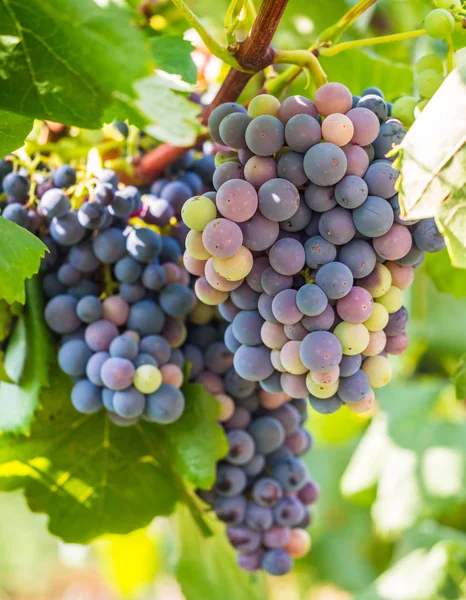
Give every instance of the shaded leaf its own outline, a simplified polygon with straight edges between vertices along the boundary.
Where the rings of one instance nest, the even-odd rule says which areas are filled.
[[[455,385],[456,397],[461,400],[466,400],[466,353],[459,360],[456,372],[454,379]]]
[[[24,304],[26,298],[25,293],[24,282],[39,271],[41,259],[47,250],[46,246],[33,234],[16,224],[4,218],[0,218],[0,236],[2,243],[2,251],[0,255],[0,298],[5,300],[10,304],[17,302]]]
[[[19,115],[8,111],[0,110],[0,156],[4,156],[17,149],[23,145],[24,140],[31,130],[33,125],[33,119],[30,117]]]
[[[26,360],[28,347],[27,338],[26,321],[24,316],[20,316],[17,321],[7,347],[4,360],[5,369],[14,383],[19,383],[22,375]]]
[[[20,369],[15,365],[9,365],[16,375],[23,373],[20,384],[0,382],[0,432],[24,433],[28,431],[35,411],[38,407],[41,389],[49,383],[48,374],[51,357],[51,347],[50,336],[43,318],[43,305],[41,285],[38,276],[26,282],[27,294],[26,311],[24,317],[20,317],[18,324],[19,330],[18,353],[14,352],[11,357],[16,356],[18,361],[24,361],[24,367]]]
[[[448,293],[458,298],[462,298],[466,297],[466,269],[459,269],[452,266],[447,250],[435,253],[427,253],[425,260],[425,269],[427,273],[432,280],[435,286],[439,292]]]
[[[150,43],[155,61],[158,68],[172,74],[180,75],[181,79],[189,83],[196,83],[197,77],[197,69],[191,57],[191,53],[194,49],[193,45],[188,41],[180,37],[165,35],[151,38]]]
[[[111,0],[104,3],[87,0],[64,0],[58,4],[51,0],[31,0],[25,3],[20,0],[0,0],[0,49],[2,76],[2,91],[0,106],[7,111],[13,111],[25,116],[47,119],[90,128],[99,126],[105,109],[111,103],[113,91],[133,95],[133,82],[151,73],[152,61],[150,50],[143,33],[131,24],[132,13],[124,3]]]

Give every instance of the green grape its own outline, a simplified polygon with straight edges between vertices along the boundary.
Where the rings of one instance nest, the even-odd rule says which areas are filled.
[[[450,10],[461,7],[461,1],[459,0],[433,0],[434,5],[438,8],[443,9]]]
[[[275,117],[278,117],[279,110],[281,105],[277,98],[271,95],[267,94],[260,94],[262,95],[255,96],[250,102],[248,106],[248,115],[253,118],[263,115],[271,115]]]
[[[343,321],[337,325],[334,331],[334,335],[338,338],[342,346],[343,354],[351,356],[362,353],[368,345],[370,338],[368,329],[362,323],[356,324]]]
[[[393,313],[397,311],[402,307],[403,303],[403,298],[402,291],[398,288],[392,285],[389,290],[382,296],[377,298],[376,303],[380,303],[382,305],[387,309],[388,313]]]
[[[423,71],[429,69],[433,69],[439,73],[443,74],[444,70],[443,62],[437,55],[431,54],[427,54],[420,58],[416,63],[414,69],[416,74],[419,74]]]
[[[228,258],[222,258],[214,257],[213,264],[215,271],[221,276],[230,281],[238,281],[246,277],[252,269],[253,263],[253,258],[249,249],[244,246],[242,246],[236,254]]]
[[[240,162],[236,151],[228,150],[226,151],[221,151],[217,152],[214,159],[215,167],[217,167],[226,162],[235,162],[239,163]]]
[[[415,111],[415,118],[418,118],[420,114],[427,104],[428,104],[429,100],[430,99],[425,98],[417,104]]]
[[[328,385],[316,383],[312,380],[312,375],[310,371],[306,378],[306,385],[308,390],[311,394],[317,398],[322,399],[327,399],[335,395],[338,389],[339,383],[338,379],[334,382]]]
[[[454,17],[446,10],[442,8],[437,8],[428,13],[425,19],[424,25],[428,35],[433,38],[438,39],[445,39],[453,32],[455,24]]]
[[[365,360],[362,365],[362,369],[366,374],[372,388],[379,388],[388,384],[392,376],[392,367],[388,358],[379,355],[379,356],[370,357]]]
[[[202,232],[207,225],[209,223],[217,217],[217,210],[213,201],[204,196],[195,196],[184,203],[182,210],[182,220],[189,228],[199,232]]]
[[[387,324],[389,319],[389,315],[387,309],[383,305],[378,303],[374,303],[372,313],[370,317],[363,323],[370,332],[377,332],[383,330]]]
[[[205,248],[202,241],[202,234],[199,232],[194,230],[190,230],[187,235],[185,242],[186,249],[192,257],[198,260],[207,260],[212,256]]]
[[[419,100],[411,96],[405,96],[398,99],[393,103],[392,108],[392,116],[402,121],[406,126],[410,126],[414,121],[414,111],[416,106]]]
[[[134,375],[134,387],[140,392],[144,394],[150,394],[155,392],[159,388],[162,383],[162,374],[158,368],[148,363],[137,368]]]
[[[439,73],[433,69],[428,69],[421,72],[416,78],[416,86],[421,96],[425,98],[431,98],[435,93],[442,83],[444,78],[442,74]]]
[[[373,271],[366,277],[358,281],[358,285],[369,291],[369,292],[373,298],[377,298],[385,294],[390,288],[392,281],[391,273],[384,265],[377,263]]]

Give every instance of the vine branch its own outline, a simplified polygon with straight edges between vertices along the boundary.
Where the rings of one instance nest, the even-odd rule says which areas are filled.
[[[341,43],[328,47],[323,47],[319,48],[319,54],[326,56],[333,56],[341,52],[361,47],[394,42],[401,41],[426,35],[427,31],[424,29],[417,30],[401,33],[350,41]]]
[[[245,41],[240,43],[235,50],[234,58],[240,66],[242,70],[231,68],[217,94],[210,105],[204,108],[201,115],[201,122],[206,125],[208,117],[214,108],[225,102],[236,101],[253,74],[262,70],[274,62],[275,54],[270,44],[289,0],[263,0],[262,4],[248,36]],[[162,144],[144,156],[136,167],[136,176],[142,181],[150,182],[173,162],[185,154],[189,148],[185,147],[176,147],[169,144]],[[203,27],[199,20],[181,0],[172,0],[182,11],[184,16],[193,26],[196,21],[196,29],[201,36],[197,23]],[[197,143],[203,141],[206,136],[199,136]],[[205,31],[210,44],[212,37]],[[212,51],[215,55],[219,56],[216,52]]]

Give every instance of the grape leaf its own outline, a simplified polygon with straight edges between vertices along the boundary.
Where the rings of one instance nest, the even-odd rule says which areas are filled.
[[[46,246],[35,236],[27,230],[4,218],[0,218],[0,235],[2,242],[2,251],[0,255],[0,298],[4,299],[10,304],[16,302],[25,303],[25,293],[24,282],[39,271],[41,258],[45,257]]]
[[[454,379],[456,396],[460,400],[466,400],[466,353],[459,360],[456,372]]]
[[[411,93],[413,82],[413,74],[411,65],[401,63],[397,63],[372,53],[367,53],[360,50],[352,50],[329,57],[322,56],[319,59],[330,81],[338,81],[344,84],[355,94],[359,94],[365,88],[369,86],[380,87],[384,92],[386,99],[391,100],[405,94]]]
[[[25,138],[31,130],[33,125],[33,119],[30,117],[19,115],[8,111],[0,110],[0,156],[4,156],[22,146]]]
[[[0,342],[2,342],[9,337],[13,324],[14,315],[13,314],[12,307],[4,300],[0,300]]]
[[[191,57],[191,53],[194,49],[191,43],[178,36],[161,35],[163,36],[153,37],[150,42],[153,54],[157,67],[171,74],[175,74],[180,75],[182,80],[195,84],[197,80],[197,69]]]
[[[453,267],[449,258],[447,250],[435,253],[427,253],[425,260],[425,270],[439,292],[447,293],[451,294],[457,298],[462,298],[466,297],[466,270]]]
[[[51,0],[0,0],[0,47],[2,82],[1,108],[26,116],[52,120],[84,127],[92,128],[100,125],[105,108],[111,104],[113,92],[134,95],[133,82],[150,74],[153,66],[150,48],[142,32],[131,24],[132,13],[125,3],[109,0],[104,3],[91,0],[64,0],[58,4]]]
[[[222,598],[222,600],[266,600],[268,596],[264,576],[259,574],[254,577],[240,569],[237,564],[234,550],[229,545],[226,538],[223,525],[218,523],[212,524],[217,534],[207,539],[201,538],[192,518],[184,507],[179,509],[173,519],[178,533],[177,538],[179,549],[176,559],[175,573],[184,595],[187,599],[210,598]]]
[[[216,459],[225,452],[225,444],[220,426],[215,422],[218,403],[214,397],[200,390],[200,386],[188,386],[186,410],[177,425],[166,426],[167,430],[149,423],[142,422],[134,427],[122,428],[112,424],[104,411],[88,416],[75,412],[70,400],[71,381],[56,368],[50,378],[54,385],[42,391],[41,405],[28,437],[0,436],[0,489],[10,490],[22,487],[32,511],[48,513],[50,532],[69,542],[84,543],[106,533],[125,533],[146,526],[156,515],[170,515],[176,501],[186,502],[200,525],[203,526],[202,516],[195,501],[183,482],[183,478],[195,484],[210,485],[214,476]]]
[[[447,246],[454,266],[466,268],[466,211],[464,207],[466,176],[466,123],[464,117],[464,107],[466,103],[466,61],[463,61],[447,78],[416,120],[401,144],[399,167],[401,174],[399,182],[399,196],[403,211],[410,218],[436,217],[439,228],[446,237]],[[448,119],[445,119],[445,106],[448,106]]]
[[[51,355],[51,346],[49,333],[45,325],[43,317],[43,306],[40,282],[38,276],[26,282],[27,294],[27,301],[25,315],[20,316],[16,327],[17,337],[16,341],[12,339],[15,348],[7,352],[5,360],[7,373],[14,379],[15,383],[0,382],[0,432],[6,432],[23,433],[28,432],[34,413],[39,404],[39,398],[42,387],[48,385],[48,372]]]

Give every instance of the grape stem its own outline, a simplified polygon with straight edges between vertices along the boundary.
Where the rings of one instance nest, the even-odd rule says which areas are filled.
[[[275,53],[274,63],[277,64],[284,64],[283,63],[296,65],[301,68],[307,68],[309,71],[314,81],[317,88],[327,83],[327,77],[316,56],[311,52],[307,50],[277,50]]]
[[[237,61],[227,48],[221,44],[209,33],[200,20],[195,14],[187,5],[183,0],[172,0],[173,4],[178,8],[185,19],[196,31],[209,51],[224,62],[234,67],[239,70],[243,70],[242,66]]]
[[[383,36],[350,41],[337,44],[333,46],[325,47],[319,47],[318,51],[320,55],[327,56],[333,56],[344,51],[362,47],[394,42],[401,41],[418,37],[425,35],[427,33],[425,29],[420,29],[418,30]]]

